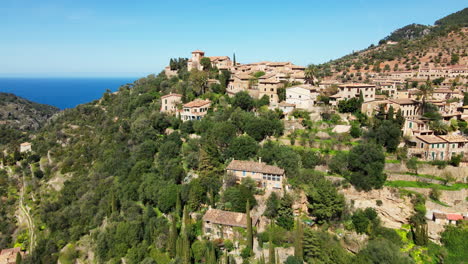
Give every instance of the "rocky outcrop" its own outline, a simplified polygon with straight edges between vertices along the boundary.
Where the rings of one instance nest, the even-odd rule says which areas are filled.
[[[375,209],[379,216],[382,222],[382,225],[389,228],[400,228],[402,224],[407,224],[409,219],[413,212],[413,206],[408,198],[404,197],[400,197],[398,190],[394,188],[384,187],[383,189],[368,191],[370,192],[359,192],[353,187],[340,190],[345,196],[347,203],[351,205],[351,209],[354,210],[359,208],[364,209],[369,207]],[[381,201],[381,203],[376,201]]]

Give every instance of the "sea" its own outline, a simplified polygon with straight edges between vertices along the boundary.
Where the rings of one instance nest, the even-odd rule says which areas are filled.
[[[16,95],[37,103],[52,105],[61,109],[72,108],[80,104],[87,103],[102,97],[103,93],[108,89],[115,92],[121,86],[129,83],[133,83],[139,77],[105,77],[83,78],[20,78],[0,77],[0,92],[12,93]]]

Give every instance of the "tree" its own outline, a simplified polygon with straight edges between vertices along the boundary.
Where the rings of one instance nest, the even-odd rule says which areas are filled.
[[[418,172],[418,161],[416,157],[413,157],[409,159],[406,163],[406,165],[408,169],[413,171],[417,176]]]
[[[393,121],[395,117],[394,114],[395,116],[394,112],[394,109],[392,105],[390,105],[387,115],[387,120]]]
[[[200,71],[195,68],[191,70],[189,80],[192,86],[193,92],[197,95],[205,94],[207,86],[208,82],[208,73],[204,71]]]
[[[402,111],[400,108],[397,112],[395,120],[395,122],[399,125],[400,129],[402,129],[404,125],[405,121],[405,118],[403,116]]]
[[[354,123],[351,125],[350,134],[353,138],[358,138],[362,135],[362,131],[358,123]]]
[[[252,224],[252,220],[250,214],[250,204],[248,200],[247,199],[246,208],[246,212],[247,230],[247,247],[253,250],[253,235]]]
[[[377,142],[386,148],[388,152],[395,152],[400,142],[401,135],[401,131],[397,123],[389,120],[384,120],[377,128],[372,130],[367,136],[376,139]]]
[[[270,219],[274,218],[276,217],[278,213],[278,209],[280,205],[280,200],[278,196],[275,192],[272,192],[268,198],[266,202],[266,208],[263,215]]]
[[[351,183],[358,189],[368,191],[372,189],[377,189],[382,187],[386,180],[386,176],[383,172],[385,161],[385,156],[381,147],[373,143],[364,143],[353,147],[349,153],[348,159],[349,163],[348,168],[351,173],[349,179]]]
[[[288,256],[285,261],[284,264],[303,264],[303,263],[302,259],[299,258],[295,256]]]
[[[280,205],[278,209],[278,214],[276,220],[276,224],[281,227],[287,230],[291,230],[293,228],[294,224],[294,219],[292,207],[293,202],[293,198],[289,195],[285,193],[283,197],[280,201]]]
[[[309,203],[308,208],[311,215],[316,217],[317,222],[321,224],[327,221],[339,218],[344,210],[345,203],[344,196],[338,193],[335,187],[332,183],[322,176],[316,178],[312,180],[312,185],[305,188],[307,199]]]
[[[422,98],[422,103],[423,115],[424,113],[426,103],[426,99],[432,94],[434,89],[432,85],[432,83],[429,78],[428,78],[425,84],[420,85],[418,89],[419,89],[419,92]]]
[[[238,107],[246,111],[251,111],[254,107],[255,106],[253,98],[246,92],[245,91],[241,91],[241,92],[236,93],[233,99],[232,100],[233,107]]]
[[[348,170],[348,154],[345,152],[338,152],[337,154],[333,156],[328,165],[331,171],[340,175],[345,175]]]
[[[456,53],[452,53],[451,58],[451,64],[455,65],[456,64],[459,62],[460,56]]]
[[[275,255],[275,247],[271,237],[272,236],[270,233],[269,244],[269,264],[276,264]]]
[[[464,263],[468,258],[468,246],[466,242],[466,238],[468,237],[468,225],[465,221],[455,226],[453,225],[447,225],[444,232],[441,235],[441,241],[447,250],[448,252],[448,257],[445,261],[448,263]]]
[[[177,239],[177,237],[178,235],[176,223],[176,216],[174,215],[173,214],[170,223],[171,221],[171,226],[169,235],[168,246],[168,250],[169,254],[173,259],[176,255]]]
[[[303,258],[303,245],[304,233],[302,223],[300,219],[297,219],[296,224],[296,230],[294,240],[294,255],[297,259],[302,260]]]
[[[343,249],[338,241],[335,237],[324,231],[315,231],[309,227],[304,230],[304,260],[308,263],[333,263],[340,264],[351,263],[350,255]]]
[[[463,105],[464,106],[468,105],[468,92],[464,92]]]
[[[412,259],[406,254],[401,252],[397,245],[392,243],[387,240],[379,238],[381,239],[370,240],[366,247],[357,254],[356,259],[356,263],[377,264],[409,264],[413,263]]]
[[[256,140],[248,135],[244,135],[237,137],[232,140],[227,150],[227,155],[229,158],[233,158],[239,160],[247,160],[252,158],[255,157],[259,149],[258,142],[257,144]]]
[[[313,85],[315,83],[316,75],[317,77],[317,72],[318,70],[316,65],[311,64],[307,66],[304,72],[305,76],[305,78],[306,82]]]
[[[206,57],[202,57],[200,61],[200,65],[202,66],[204,71],[207,71],[211,69],[211,62],[210,58]]]

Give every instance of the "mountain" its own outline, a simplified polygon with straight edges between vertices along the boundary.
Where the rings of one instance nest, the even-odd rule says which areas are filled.
[[[407,70],[416,70],[422,67],[441,67],[453,65],[467,65],[468,59],[466,47],[468,46],[468,8],[467,8],[438,20],[437,20],[433,26],[429,26],[418,24],[411,24],[396,30],[379,42],[379,45],[371,45],[367,48],[317,66],[318,77],[328,79],[340,79],[343,81],[364,81],[366,73],[376,73]]]
[[[0,124],[15,128],[22,130],[36,130],[42,127],[55,113],[59,112],[58,108],[48,105],[36,103],[9,93],[0,93]]]

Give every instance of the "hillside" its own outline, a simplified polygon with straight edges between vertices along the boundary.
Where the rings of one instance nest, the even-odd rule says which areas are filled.
[[[15,128],[22,130],[36,130],[42,127],[50,117],[51,117],[60,110],[53,106],[35,103],[10,93],[0,93],[0,124]]]
[[[396,30],[379,42],[379,46],[372,45],[365,49],[326,63],[318,65],[318,76],[325,79],[336,79],[344,81],[364,81],[366,78],[366,74],[400,71],[417,70],[422,67],[443,67],[453,65],[467,65],[468,59],[466,47],[468,46],[468,28],[465,26],[468,25],[468,8],[436,21],[434,26],[428,26],[417,24],[412,24]]]

